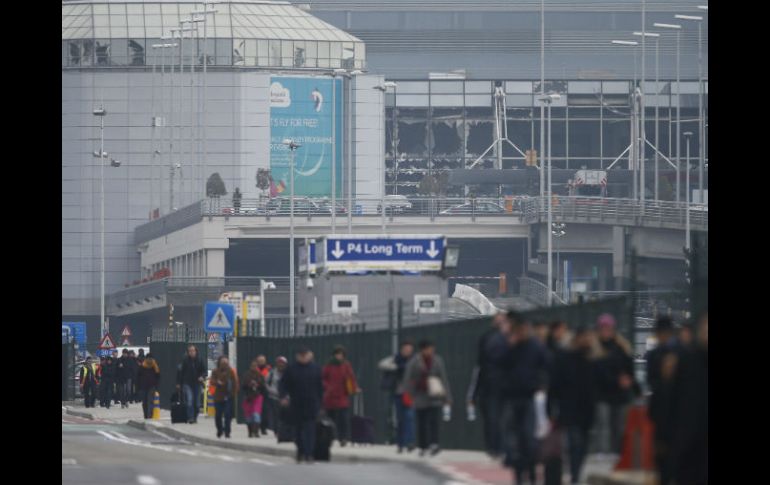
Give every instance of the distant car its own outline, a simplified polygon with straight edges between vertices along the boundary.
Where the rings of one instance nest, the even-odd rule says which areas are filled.
[[[327,200],[324,200],[317,203],[317,206],[326,213],[331,214],[331,202]],[[336,214],[347,214],[347,209],[342,205],[336,202]]]
[[[295,199],[294,204],[294,215],[331,215],[331,205],[329,201],[321,201],[317,202],[306,198]],[[289,215],[291,211],[291,206],[290,199],[286,198],[275,198],[266,204],[266,213],[273,215]],[[346,209],[342,206],[336,203],[336,214],[346,214]]]
[[[412,203],[403,195],[386,195],[384,198],[384,204],[387,213],[402,213],[412,209]],[[382,202],[377,207],[377,213],[380,213],[382,209]]]
[[[504,208],[496,203],[488,202],[478,202],[474,204],[468,203],[454,206],[440,212],[441,215],[458,215],[479,214],[498,214],[506,212]]]

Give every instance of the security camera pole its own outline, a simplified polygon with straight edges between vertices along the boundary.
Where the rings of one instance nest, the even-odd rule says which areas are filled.
[[[551,181],[552,180],[551,173],[552,164],[551,155],[551,105],[554,100],[560,99],[560,94],[551,93],[553,94],[544,95],[538,98],[543,104],[547,105],[547,118],[548,124],[547,129],[548,133],[547,140],[547,151],[548,153],[546,190],[545,194],[547,198],[547,277],[548,281],[547,302],[548,306],[551,306],[553,302],[553,282],[552,239],[553,234],[551,230],[552,224],[552,194],[551,190],[552,186]],[[546,158],[540,157],[544,160]]]
[[[382,165],[380,173],[382,178],[382,182],[380,187],[381,191],[380,211],[381,213],[381,230],[384,235],[386,231],[385,218],[385,200],[386,174],[385,157],[383,151],[382,153],[383,143],[378,143],[379,147],[378,152],[380,155],[380,160]],[[384,95],[389,88],[396,88],[396,82],[382,82],[384,83],[374,86],[373,88],[383,93],[383,114],[377,118],[381,121],[384,116],[384,106],[385,104]],[[380,126],[380,133],[382,130],[382,126]]]
[[[290,195],[290,304],[290,336],[294,336],[295,332],[295,310],[294,306],[295,292],[295,279],[294,256],[294,199],[295,195],[294,176],[295,152],[301,145],[296,143],[291,139],[284,139],[282,143],[290,149]]]

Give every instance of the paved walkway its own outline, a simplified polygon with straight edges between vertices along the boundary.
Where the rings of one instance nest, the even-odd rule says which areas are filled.
[[[272,434],[255,438],[248,438],[246,427],[233,421],[231,439],[217,438],[213,417],[201,416],[196,424],[171,424],[169,410],[161,410],[161,418],[157,420],[144,420],[140,404],[131,404],[127,410],[119,407],[103,408],[85,408],[81,404],[63,403],[63,409],[69,414],[86,418],[122,423],[198,443],[245,451],[253,451],[270,455],[295,456],[294,443],[277,443]],[[394,446],[378,445],[349,445],[343,448],[336,441],[332,447],[332,460],[336,462],[395,462],[427,465],[447,476],[459,485],[509,485],[513,482],[512,473],[490,458],[483,452],[472,450],[442,450],[437,456],[420,458],[417,452],[398,454]],[[613,460],[590,455],[585,466],[586,483],[593,485],[647,485],[646,474],[611,472]],[[568,483],[568,477],[565,472],[564,483]]]

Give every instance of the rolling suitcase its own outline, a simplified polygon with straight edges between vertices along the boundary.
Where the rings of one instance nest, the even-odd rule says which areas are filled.
[[[184,423],[188,421],[187,410],[184,401],[180,392],[175,391],[171,397],[171,424],[180,423]]]
[[[541,448],[541,458],[543,462],[545,475],[544,480],[544,485],[562,485],[562,472],[563,468],[562,457],[563,449],[562,445],[563,437],[563,429],[557,426],[550,430],[550,431],[542,441]]]
[[[277,413],[276,420],[276,428],[275,430],[278,443],[285,442],[295,442],[295,429],[292,421],[291,420],[290,411],[288,407],[280,407]]]
[[[315,461],[330,461],[330,448],[335,435],[335,425],[330,419],[323,417],[316,422],[316,436],[313,456]]]
[[[375,439],[374,422],[373,418],[364,416],[364,402],[362,393],[358,393],[353,396],[353,415],[351,418],[351,442],[361,444],[374,444]]]

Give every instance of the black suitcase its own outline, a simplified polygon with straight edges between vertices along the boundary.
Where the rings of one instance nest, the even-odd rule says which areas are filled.
[[[544,461],[544,485],[562,485],[562,457],[553,457]]]
[[[285,442],[295,442],[295,429],[291,417],[290,408],[281,406],[278,410],[276,418],[277,422],[275,428],[278,443]]]
[[[181,394],[177,392],[174,392],[171,397],[171,424],[182,423],[186,423],[188,420],[187,412],[187,408],[181,397]]]
[[[313,456],[315,461],[330,461],[330,448],[335,435],[335,425],[329,418],[321,418],[316,423],[316,437]]]
[[[374,419],[371,417],[364,416],[364,412],[363,395],[360,393],[353,396],[353,415],[351,418],[351,442],[361,444],[374,444],[375,440],[375,434]]]

